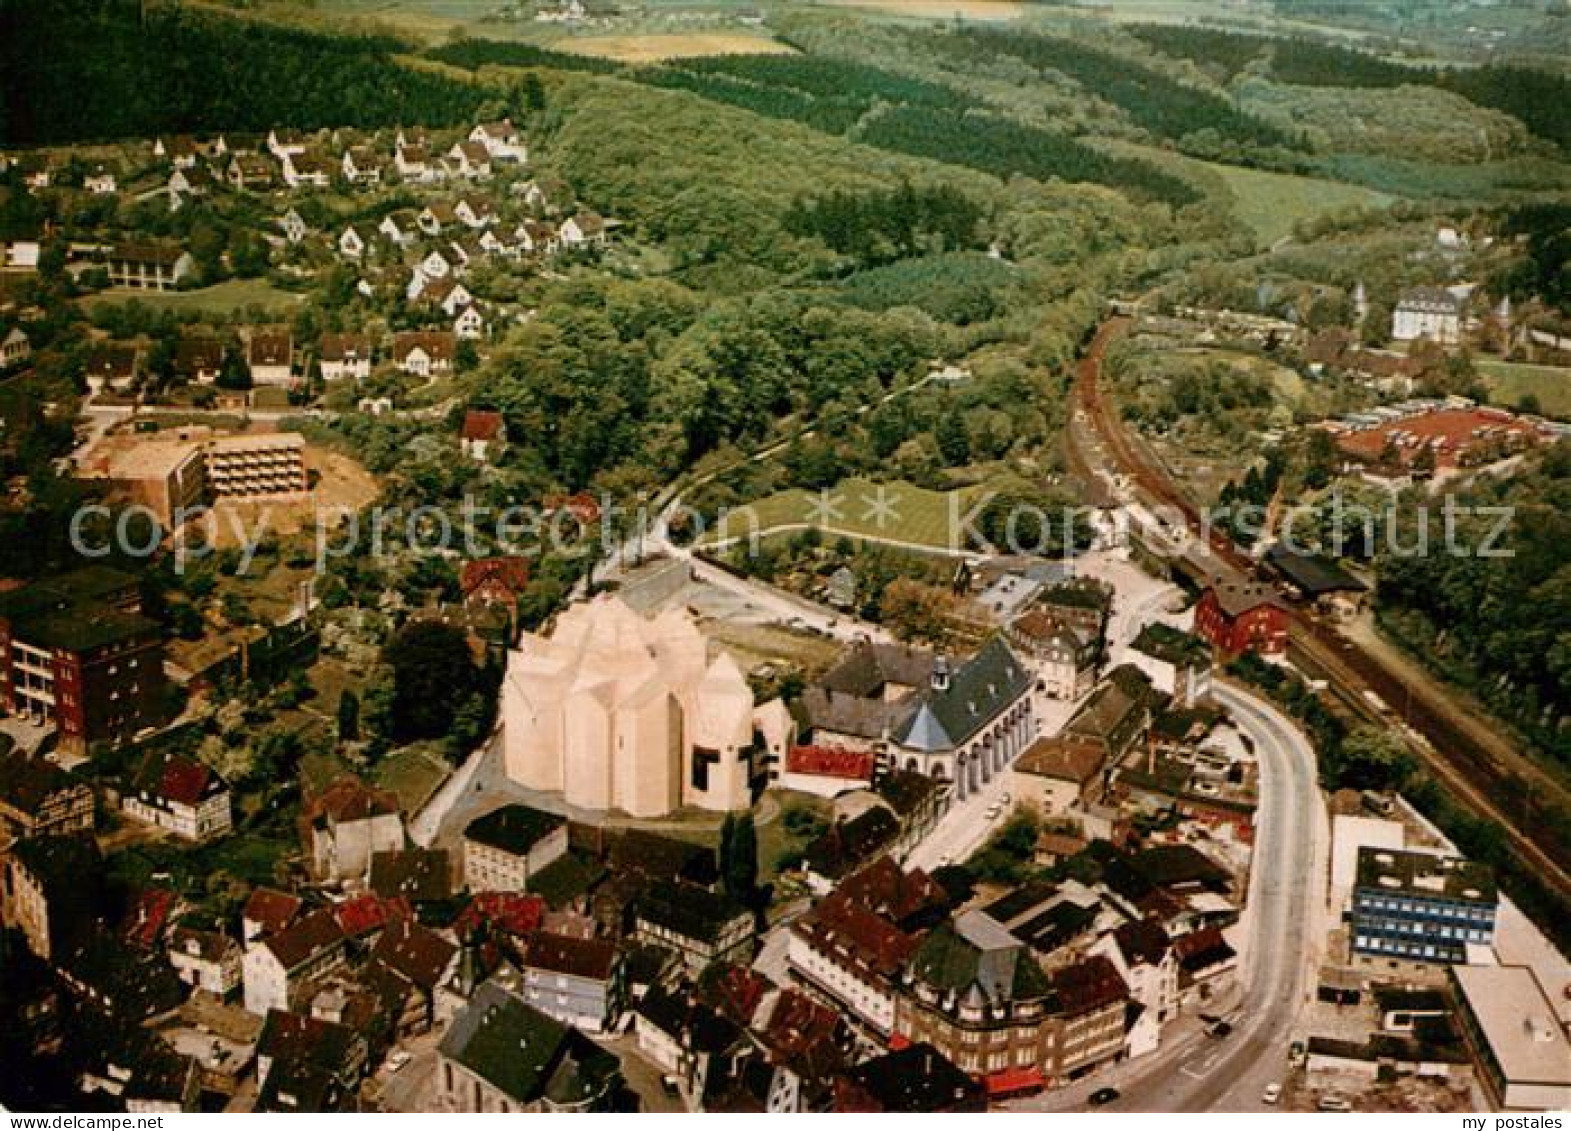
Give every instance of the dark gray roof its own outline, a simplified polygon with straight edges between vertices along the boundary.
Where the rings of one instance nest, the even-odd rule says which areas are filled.
[[[995,635],[977,654],[956,670],[945,690],[927,688],[912,712],[893,732],[894,740],[905,747],[930,751],[948,750],[960,746],[993,720],[1029,689],[1031,676],[1001,637]]]
[[[455,1018],[439,1049],[444,1057],[458,1063],[522,1105],[533,1102],[543,1095],[552,1070],[563,1049],[569,1030],[550,1017],[526,1004],[492,981],[478,988],[469,1005]]]
[[[504,806],[473,821],[466,827],[464,836],[468,840],[516,855],[527,853],[537,843],[566,824],[565,818],[518,804]]]
[[[1309,596],[1318,596],[1326,593],[1367,591],[1368,586],[1333,560],[1325,556],[1296,553],[1279,543],[1272,546],[1267,555],[1269,563],[1297,588]]]

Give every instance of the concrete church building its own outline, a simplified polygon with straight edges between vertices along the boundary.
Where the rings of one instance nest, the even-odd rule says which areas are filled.
[[[530,789],[562,792],[569,804],[591,810],[617,809],[636,817],[658,817],[685,805],[719,811],[747,808],[751,804],[755,733],[753,695],[741,671],[727,653],[708,661],[705,640],[686,610],[671,609],[647,620],[612,594],[564,610],[549,637],[525,635],[509,659],[502,697],[505,764],[509,777]]]

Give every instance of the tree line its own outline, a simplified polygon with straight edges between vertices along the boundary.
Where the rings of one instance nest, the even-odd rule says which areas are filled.
[[[983,208],[960,190],[941,185],[916,187],[904,181],[893,189],[858,192],[840,190],[798,201],[786,212],[783,222],[788,231],[800,236],[818,238],[837,252],[865,267],[930,252],[979,247]]]
[[[386,37],[317,33],[184,8],[160,7],[144,11],[135,0],[111,0],[91,5],[75,0],[14,0],[0,4],[0,142],[28,145],[171,133],[264,132],[276,127],[311,129],[333,126],[373,128],[398,124],[452,125],[472,119],[487,94],[478,86],[401,66],[391,57],[402,45]]]

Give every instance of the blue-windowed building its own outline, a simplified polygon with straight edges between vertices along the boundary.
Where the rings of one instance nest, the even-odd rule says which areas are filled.
[[[1491,868],[1461,858],[1364,846],[1360,849],[1351,910],[1351,949],[1356,956],[1424,963],[1466,963],[1468,945],[1487,946],[1492,942],[1498,903],[1497,885]]]

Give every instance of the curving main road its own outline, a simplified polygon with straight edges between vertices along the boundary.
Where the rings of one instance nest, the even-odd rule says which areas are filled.
[[[1221,1007],[1233,1018],[1234,1032],[1220,1040],[1206,1037],[1193,1021],[1170,1023],[1161,1049],[1148,1056],[1116,1065],[1070,1087],[1007,1105],[1018,1110],[1084,1110],[1090,1092],[1113,1085],[1122,1095],[1106,1110],[1145,1112],[1255,1111],[1266,1084],[1284,1079],[1292,1025],[1313,986],[1311,976],[1320,946],[1328,845],[1327,820],[1317,782],[1314,750],[1303,734],[1275,708],[1236,686],[1218,683],[1214,694],[1254,745],[1259,763],[1260,793],[1253,861],[1240,950],[1239,989],[1231,1008]]]

